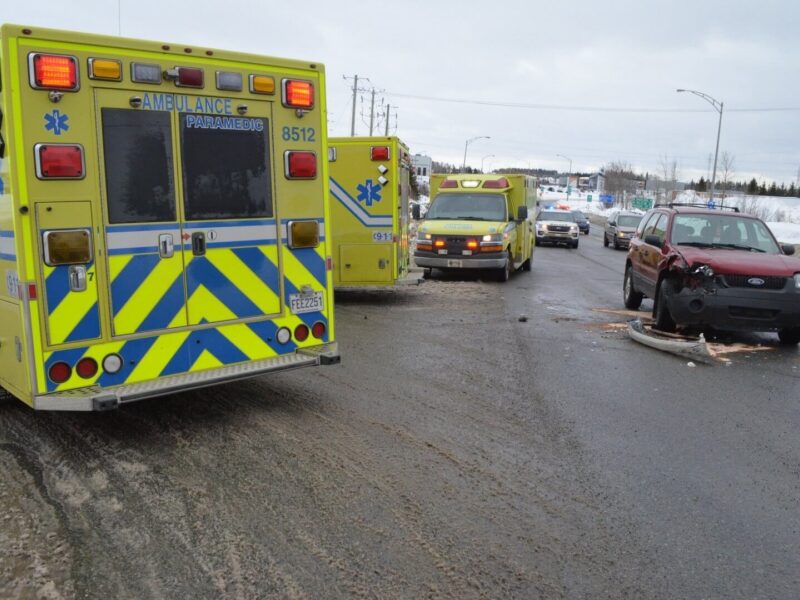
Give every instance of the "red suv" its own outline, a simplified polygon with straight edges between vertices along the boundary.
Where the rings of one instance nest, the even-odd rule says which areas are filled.
[[[740,213],[673,205],[655,207],[644,216],[630,245],[625,270],[623,292],[625,307],[637,310],[645,296],[654,299],[655,328],[673,332],[676,326],[707,326],[728,330],[777,331],[781,341],[787,344],[800,344],[800,259],[793,257],[795,247],[779,245],[768,227],[758,218]]]

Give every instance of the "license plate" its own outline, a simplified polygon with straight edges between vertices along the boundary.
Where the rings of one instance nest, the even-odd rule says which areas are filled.
[[[447,262],[447,267],[453,267],[458,268],[462,267],[462,260],[454,259],[448,259]]]
[[[290,309],[293,314],[301,314],[311,312],[323,311],[323,292],[315,292],[311,294],[290,294],[289,299]]]

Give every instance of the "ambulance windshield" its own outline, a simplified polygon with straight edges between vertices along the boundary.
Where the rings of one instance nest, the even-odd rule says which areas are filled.
[[[507,221],[506,204],[505,197],[501,194],[469,193],[456,192],[440,194],[436,196],[427,214],[426,219],[472,220],[489,221]]]

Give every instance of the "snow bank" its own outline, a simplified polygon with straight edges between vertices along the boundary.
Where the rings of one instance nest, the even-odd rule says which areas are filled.
[[[767,222],[767,224],[780,243],[800,245],[800,224],[796,223],[774,222]]]

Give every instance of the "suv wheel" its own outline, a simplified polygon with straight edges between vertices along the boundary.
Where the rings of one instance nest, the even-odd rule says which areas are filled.
[[[654,327],[659,330],[670,333],[675,331],[676,324],[671,315],[667,303],[667,294],[666,289],[669,284],[667,281],[662,281],[658,288],[657,297],[654,309]]]
[[[779,330],[778,334],[781,344],[788,345],[797,345],[800,341],[800,327],[795,327],[793,328],[787,328]]]
[[[604,232],[604,236],[603,243],[604,247],[608,247],[609,246],[609,242],[608,237],[606,232]]]
[[[618,241],[616,235],[614,237],[613,243],[613,247],[615,250],[619,250],[620,246],[619,247]]]
[[[633,310],[637,310],[640,308],[643,298],[643,294],[637,291],[634,286],[632,274],[632,266],[629,264],[626,268],[624,277],[623,292],[624,305],[628,309]]]

